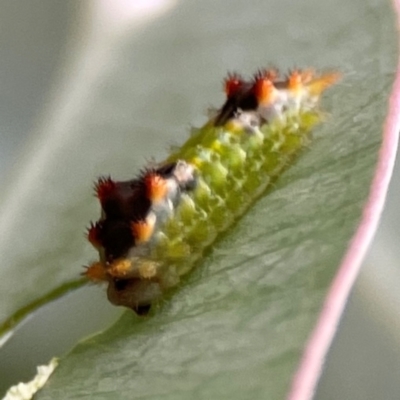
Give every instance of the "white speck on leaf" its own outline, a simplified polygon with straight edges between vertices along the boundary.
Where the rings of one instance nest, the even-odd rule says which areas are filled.
[[[55,358],[53,358],[48,365],[37,366],[37,375],[30,382],[26,383],[20,383],[16,385],[11,387],[7,392],[3,400],[28,400],[32,399],[33,395],[44,386],[50,376],[58,365],[58,360]]]

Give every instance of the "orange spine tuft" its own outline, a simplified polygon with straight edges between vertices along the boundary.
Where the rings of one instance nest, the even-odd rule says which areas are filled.
[[[271,79],[266,76],[260,75],[256,75],[254,82],[254,93],[256,97],[259,104],[271,104],[274,100],[274,95],[276,90],[273,83]]]
[[[153,233],[155,227],[156,217],[154,213],[150,213],[146,220],[142,220],[131,223],[132,233],[135,239],[135,244],[140,244],[149,241]]]
[[[302,73],[296,70],[294,70],[289,74],[288,81],[288,87],[289,91],[293,92],[297,92],[301,90],[303,87],[303,78]]]
[[[146,194],[149,200],[153,202],[158,202],[164,199],[168,189],[166,180],[156,173],[152,172],[148,172],[144,177],[144,181],[146,189]]]
[[[108,281],[107,272],[105,267],[103,263],[101,262],[95,262],[89,266],[84,267],[87,269],[81,274],[83,275],[87,278],[93,282],[98,283],[104,281]]]

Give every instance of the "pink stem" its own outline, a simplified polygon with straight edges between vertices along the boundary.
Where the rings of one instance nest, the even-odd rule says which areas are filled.
[[[294,377],[287,400],[309,400],[313,397],[322,369],[326,355],[331,344],[352,287],[359,271],[362,262],[376,230],[384,204],[395,161],[400,125],[400,72],[398,68],[393,90],[389,102],[389,113],[385,122],[382,146],[380,150],[377,168],[372,184],[368,201],[363,211],[362,220],[337,273],[326,299],[316,326],[307,344],[299,367]],[[400,0],[393,0],[398,18],[398,24],[400,27]]]

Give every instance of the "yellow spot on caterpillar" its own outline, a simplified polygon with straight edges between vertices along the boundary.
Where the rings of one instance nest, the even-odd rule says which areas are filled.
[[[103,281],[107,281],[107,271],[103,262],[95,262],[94,263],[87,267],[86,266],[86,270],[81,274],[83,275],[87,278],[93,282],[97,282],[98,283]]]
[[[196,168],[198,169],[201,168],[204,163],[204,161],[199,157],[193,157],[193,158],[188,160],[187,162],[190,164],[191,164]]]
[[[149,279],[157,275],[157,267],[155,262],[149,261],[145,261],[140,264],[138,268],[140,277],[144,279]]]
[[[120,258],[122,259],[118,259],[111,263],[111,265],[107,268],[107,272],[112,276],[116,278],[122,278],[126,276],[132,269],[132,261],[125,258]]]
[[[241,134],[243,131],[243,124],[237,119],[231,119],[225,124],[225,128],[230,132],[234,134]]]
[[[217,139],[213,141],[210,146],[211,150],[218,152],[221,151],[222,147],[221,143],[219,139]]]

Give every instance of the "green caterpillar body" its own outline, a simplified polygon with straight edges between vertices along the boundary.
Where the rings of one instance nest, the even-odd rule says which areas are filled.
[[[227,101],[218,113],[203,127],[195,131],[186,143],[163,163],[146,170],[135,180],[124,182],[117,182],[102,177],[97,184],[96,191],[102,207],[102,218],[89,229],[88,236],[90,242],[99,250],[100,260],[89,267],[85,273],[90,280],[108,282],[108,297],[112,303],[129,307],[141,314],[147,313],[151,305],[167,289],[176,285],[182,276],[189,272],[208,246],[241,215],[247,210],[253,201],[263,193],[268,186],[310,141],[311,128],[322,119],[317,107],[320,93],[338,79],[336,74],[326,74],[315,78],[310,71],[293,72],[283,81],[278,80],[276,74],[269,71],[260,71],[251,82],[246,82],[236,75],[229,76],[225,83]]]

